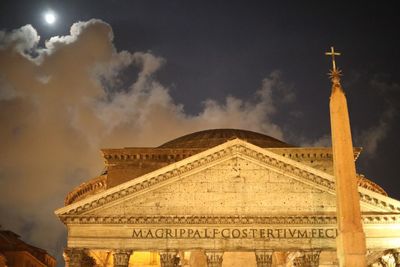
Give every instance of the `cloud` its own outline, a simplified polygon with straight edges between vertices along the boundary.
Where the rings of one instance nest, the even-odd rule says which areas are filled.
[[[382,114],[377,124],[371,127],[365,131],[363,131],[359,137],[359,141],[362,145],[365,153],[369,155],[369,156],[373,156],[377,149],[379,144],[384,140],[388,133],[391,128],[391,123],[393,119],[396,112],[393,107],[388,107]]]
[[[38,35],[36,30],[30,25],[26,25],[18,29],[14,30],[10,33],[4,31],[0,31],[0,49],[8,49],[10,48],[24,55],[26,55],[32,50],[36,48],[39,42],[40,38]]]
[[[301,141],[301,146],[308,147],[331,147],[332,145],[331,135],[329,134],[325,134],[321,136],[314,140],[306,140],[302,142]]]
[[[399,98],[394,95],[400,91],[400,86],[395,83],[390,84],[383,81],[377,77],[376,77],[370,81],[370,87],[379,92],[381,96],[384,101],[384,109],[380,116],[379,121],[374,125],[363,131],[358,135],[356,137],[357,142],[362,146],[366,155],[371,158],[374,156],[379,146],[385,139],[395,123],[395,119],[398,114],[398,110],[399,108],[397,100]]]
[[[10,100],[15,98],[19,95],[18,94],[10,84],[4,80],[4,78],[0,76],[0,89],[1,87],[0,94],[0,101],[6,100]]]
[[[175,102],[167,88],[157,81],[156,73],[167,61],[149,52],[117,51],[113,43],[113,33],[109,24],[99,20],[90,20],[73,24],[69,35],[54,37],[45,42],[45,48],[37,47],[40,38],[34,28],[29,24],[11,32],[0,32],[0,122],[2,126],[0,133],[0,145],[2,149],[0,156],[0,211],[1,215],[0,224],[22,234],[27,240],[47,249],[60,258],[65,229],[53,214],[54,209],[62,206],[64,197],[75,186],[99,174],[103,168],[98,149],[105,147],[155,146],[184,134],[209,128],[242,128],[262,132],[278,138],[283,138],[282,129],[272,120],[280,106],[289,104],[295,100],[292,87],[283,82],[279,72],[273,72],[264,79],[252,99],[244,100],[229,96],[221,103],[211,99],[203,100],[203,109],[197,115],[187,115],[182,104]]]

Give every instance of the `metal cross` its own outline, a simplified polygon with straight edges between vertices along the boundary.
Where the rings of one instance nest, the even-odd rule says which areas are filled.
[[[336,56],[338,56],[342,54],[334,51],[334,47],[331,47],[331,51],[330,52],[326,52],[325,55],[333,57],[332,58],[332,63],[333,69],[331,70],[336,71],[335,55]]]

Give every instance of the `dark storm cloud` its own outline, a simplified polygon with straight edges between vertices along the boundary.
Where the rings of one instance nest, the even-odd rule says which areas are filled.
[[[231,127],[260,131],[279,138],[283,138],[282,130],[272,119],[281,106],[289,104],[295,100],[292,86],[283,83],[280,73],[276,71],[265,77],[251,99],[245,100],[228,95],[222,103],[208,98],[204,103],[202,109],[197,115],[188,115],[181,104],[175,102],[167,88],[155,79],[156,73],[167,61],[149,52],[117,51],[113,43],[113,32],[109,25],[99,20],[74,23],[69,35],[54,37],[45,42],[45,48],[38,48],[39,37],[35,29],[29,25],[10,32],[0,32],[0,121],[2,128],[0,135],[1,156],[0,163],[0,211],[2,215],[0,222],[5,227],[23,234],[24,238],[59,255],[62,247],[63,226],[53,215],[54,210],[63,205],[63,200],[69,190],[83,181],[95,176],[103,169],[99,151],[101,147],[155,146],[175,137],[201,129]],[[120,74],[132,65],[140,71],[131,74],[138,78],[121,90],[113,90],[114,86],[124,84],[124,77]]]

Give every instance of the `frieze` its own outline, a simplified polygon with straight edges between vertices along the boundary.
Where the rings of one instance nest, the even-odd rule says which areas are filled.
[[[192,228],[188,227],[154,228],[145,228],[141,227],[139,228],[133,228],[131,237],[135,239],[291,239],[314,238],[322,238],[335,239],[337,236],[337,228],[332,228],[271,228],[263,227],[259,228],[255,227],[227,228],[202,227]]]
[[[289,164],[271,155],[267,155],[265,151],[261,152],[254,150],[258,147],[252,148],[245,147],[250,144],[234,144],[223,148],[201,158],[185,164],[191,158],[188,158],[180,162],[175,163],[176,169],[168,171],[164,173],[160,173],[143,181],[139,183],[132,185],[117,192],[110,192],[109,195],[102,197],[84,205],[70,210],[63,214],[70,215],[77,214],[82,212],[108,203],[118,199],[128,194],[131,194],[148,188],[154,185],[169,179],[169,178],[178,176],[188,172],[198,167],[204,167],[213,162],[219,159],[240,153],[262,162],[268,166],[284,171],[284,172],[307,180],[322,187],[327,191],[334,193],[335,188],[335,184],[332,180],[322,177],[315,173],[309,170],[305,170],[295,164],[296,165]],[[362,201],[377,207],[388,210],[399,212],[400,208],[370,196],[364,192],[359,194]],[[232,142],[243,142],[233,140]],[[206,151],[201,153],[206,153]]]
[[[164,225],[173,224],[191,224],[195,225],[200,224],[227,225],[247,225],[251,224],[280,225],[337,225],[336,216],[242,216],[161,216],[132,216],[106,217],[84,216],[62,216],[62,221],[67,224],[150,224],[155,225],[160,224]],[[387,224],[400,223],[400,215],[363,215],[362,220],[364,224]]]

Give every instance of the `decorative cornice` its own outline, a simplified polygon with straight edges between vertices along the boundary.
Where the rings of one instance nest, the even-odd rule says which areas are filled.
[[[162,148],[149,148],[132,148],[110,149],[101,149],[106,167],[107,166],[128,163],[148,161],[173,162],[175,162],[191,156],[207,149],[193,148],[182,148],[178,149]]]
[[[335,194],[335,185],[333,176],[321,171],[276,154],[246,142],[239,139],[235,139],[175,163],[162,168],[120,185],[99,193],[96,195],[77,202],[56,211],[57,216],[79,214],[94,209],[131,194],[148,189],[157,184],[163,183],[174,177],[180,177],[191,174],[195,170],[201,170],[224,159],[234,156],[240,155],[257,163],[262,163],[278,172],[284,173],[286,175],[332,194]],[[367,189],[359,188],[361,201],[367,204],[378,208],[383,211],[400,212],[400,205],[398,201],[378,194]]]
[[[64,202],[66,206],[67,205],[68,205],[87,196],[88,194],[92,194],[106,190],[107,186],[107,179],[106,175],[102,175],[100,176],[95,178],[87,182],[83,183],[76,188],[68,194]]]
[[[365,191],[358,190],[361,192],[359,192],[360,200],[373,206],[378,207],[382,209],[390,210],[397,213],[400,211],[400,207],[393,204],[389,202],[383,200],[378,197],[381,196],[377,193],[373,192],[365,192],[366,190],[364,189]]]
[[[365,188],[369,190],[373,191],[385,196],[388,196],[386,192],[384,191],[382,187],[381,187],[377,184],[366,178],[361,174],[357,174],[358,184],[359,187]]]
[[[398,214],[393,214],[391,215],[364,215],[362,216],[362,220],[364,224],[399,224],[400,222],[400,215]]]
[[[64,223],[69,224],[131,224],[135,225],[139,224],[154,225],[209,225],[254,225],[258,224],[263,225],[336,225],[336,216],[332,215],[319,215],[297,216],[211,216],[179,215],[181,216],[173,215],[169,216],[121,216],[111,217],[83,216],[62,216],[61,218]],[[362,215],[362,220],[364,224],[400,224],[400,215],[384,214],[386,215]]]

